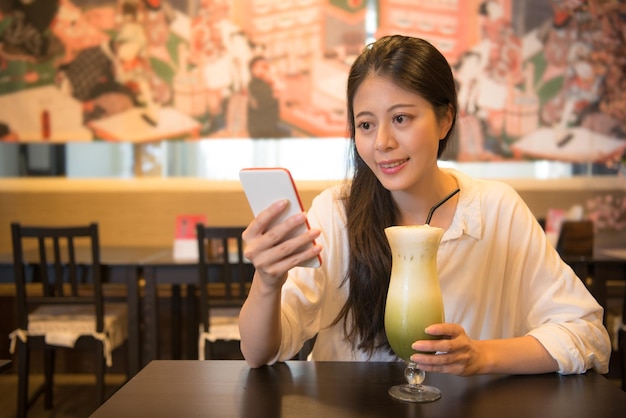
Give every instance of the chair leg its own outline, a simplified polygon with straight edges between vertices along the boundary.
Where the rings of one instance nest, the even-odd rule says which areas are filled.
[[[53,409],[53,387],[54,383],[53,380],[54,373],[55,351],[53,348],[46,346],[43,351],[44,359],[44,406],[46,410]]]
[[[186,304],[187,308],[187,317],[185,323],[187,324],[185,332],[188,349],[185,358],[190,359],[197,359],[199,355],[197,342],[199,337],[199,313],[197,291],[197,286],[193,285],[188,285],[187,290],[187,300]]]
[[[104,357],[104,351],[103,344],[99,341],[96,345],[96,357],[95,361],[96,367],[96,388],[97,400],[98,406],[102,405],[105,400],[105,383],[104,379],[106,363]]]
[[[620,361],[622,369],[622,390],[626,393],[626,331],[622,331],[620,330],[618,334],[618,343],[619,347]]]
[[[181,329],[183,323],[181,319],[182,315],[181,290],[181,285],[172,285],[170,302],[171,306],[171,319],[172,323],[171,328],[171,347],[172,359],[178,360],[183,358],[182,355],[182,340],[181,336],[182,334]]]
[[[18,386],[17,409],[17,418],[25,418],[28,405],[29,368],[30,355],[30,351],[27,344],[18,340],[17,342],[18,362]]]

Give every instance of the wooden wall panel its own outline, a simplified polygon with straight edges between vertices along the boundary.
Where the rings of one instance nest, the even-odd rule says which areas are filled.
[[[97,221],[100,225],[101,245],[141,246],[170,246],[174,239],[175,217],[180,214],[206,214],[208,224],[224,226],[233,225],[247,225],[253,217],[239,182],[214,182],[191,179],[179,180],[100,180],[24,180],[0,180],[0,252],[10,252],[10,223],[15,220],[26,224],[57,225],[77,224]],[[314,196],[331,183],[321,182],[299,183],[303,205],[308,209]]]
[[[84,180],[27,178],[23,179],[0,179],[0,252],[10,252],[10,222],[15,221],[30,224],[54,225],[84,223],[96,220],[101,226],[101,245],[140,246],[171,246],[174,237],[175,217],[179,214],[205,214],[210,225],[245,225],[253,218],[239,181],[213,181],[193,179]],[[607,179],[589,178],[558,180],[507,180],[520,194],[537,217],[545,217],[549,207],[568,208],[575,204],[582,204],[595,194],[613,191],[625,191],[626,179],[612,177]],[[320,191],[337,182],[323,181],[297,182],[303,204],[307,210],[313,199]]]

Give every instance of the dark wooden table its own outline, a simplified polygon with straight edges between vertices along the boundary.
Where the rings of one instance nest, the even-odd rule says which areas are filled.
[[[195,335],[198,331],[191,328],[198,325],[193,318],[197,316],[195,312],[195,299],[193,295],[187,293],[187,303],[182,304],[182,290],[183,286],[198,284],[198,271],[197,262],[192,260],[175,260],[172,248],[163,248],[159,251],[154,253],[148,258],[143,260],[143,276],[145,280],[144,295],[144,348],[142,354],[143,365],[160,358],[160,338],[161,328],[159,321],[158,284],[170,285],[171,295],[170,319],[171,325],[172,359],[182,359],[183,353],[182,334]],[[187,356],[194,352],[193,348],[189,348],[185,351]],[[197,343],[193,341],[193,346],[197,348]]]
[[[603,377],[592,372],[583,375],[563,376],[552,374],[529,376],[488,376],[460,377],[433,373],[427,376],[427,383],[440,387],[443,398],[432,403],[418,404],[401,402],[391,398],[386,391],[390,386],[403,381],[403,363],[347,362],[316,362],[294,361],[251,370],[244,361],[161,360],[152,362],[96,410],[92,417],[204,417],[399,417],[528,418],[535,417],[602,418],[626,416],[626,394]]]
[[[178,260],[173,257],[173,252],[171,248],[165,248],[152,254],[149,258],[142,261],[142,272],[145,279],[144,298],[144,325],[145,329],[143,359],[144,364],[161,358],[159,341],[162,328],[159,323],[158,285],[169,285],[172,293],[170,316],[172,326],[171,330],[172,354],[172,359],[198,359],[197,347],[198,325],[197,301],[193,289],[198,283],[198,262],[193,260]],[[245,264],[249,268],[243,273],[251,278],[254,273],[254,268],[252,264]],[[210,268],[219,269],[222,265],[218,262],[208,264]],[[186,298],[183,304],[182,288],[187,288]],[[187,337],[184,345],[182,339],[182,335]]]

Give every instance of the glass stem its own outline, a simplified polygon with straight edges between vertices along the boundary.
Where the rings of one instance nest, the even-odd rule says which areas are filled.
[[[418,388],[425,379],[425,373],[423,370],[419,369],[417,364],[413,362],[409,362],[406,366],[404,374],[407,382],[411,387]]]

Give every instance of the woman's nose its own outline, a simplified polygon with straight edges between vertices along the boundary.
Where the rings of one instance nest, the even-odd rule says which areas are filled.
[[[377,132],[375,143],[375,149],[378,151],[383,151],[388,149],[392,147],[395,142],[395,140],[390,124],[381,124]]]

